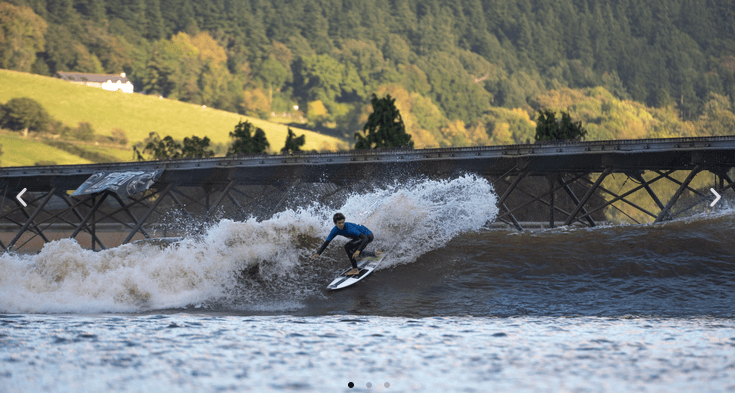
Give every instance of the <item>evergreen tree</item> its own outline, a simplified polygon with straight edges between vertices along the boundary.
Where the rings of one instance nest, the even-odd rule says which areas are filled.
[[[563,111],[561,112],[562,116],[561,121],[557,121],[555,113],[547,109],[538,111],[539,115],[537,119],[536,133],[535,138],[536,142],[547,141],[582,140],[588,132],[582,127],[581,122],[574,122],[569,114]]]
[[[165,29],[164,20],[161,11],[161,5],[159,0],[148,0],[145,7],[145,14],[147,22],[146,37],[151,40],[156,40],[165,38]]]
[[[413,148],[414,143],[411,139],[411,135],[407,134],[402,118],[399,111],[395,105],[395,100],[389,95],[379,100],[374,93],[371,100],[373,112],[369,117],[363,129],[364,136],[359,133],[355,133],[356,142],[355,149],[367,149],[387,147],[406,147]]]
[[[227,156],[243,154],[264,153],[270,145],[266,138],[265,133],[261,128],[255,126],[248,121],[243,122],[241,120],[235,127],[234,131],[230,132],[230,137],[234,138],[232,146],[228,149]]]
[[[303,135],[296,137],[294,132],[288,127],[288,135],[285,144],[284,148],[281,149],[281,152],[286,153],[292,153],[296,152],[301,151],[301,147],[305,144],[305,135]]]

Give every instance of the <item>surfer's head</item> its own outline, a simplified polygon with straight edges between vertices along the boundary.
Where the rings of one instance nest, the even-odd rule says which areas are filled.
[[[333,222],[337,225],[340,230],[343,229],[345,220],[345,216],[341,213],[336,213],[333,217]]]

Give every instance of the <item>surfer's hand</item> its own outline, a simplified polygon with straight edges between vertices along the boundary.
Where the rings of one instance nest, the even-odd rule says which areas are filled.
[[[314,254],[311,258],[312,260],[320,256],[320,254]]]
[[[353,259],[355,259],[359,256],[360,252],[358,249],[353,255]]]

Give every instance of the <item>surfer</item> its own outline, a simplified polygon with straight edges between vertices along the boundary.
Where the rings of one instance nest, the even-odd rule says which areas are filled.
[[[333,239],[338,235],[352,239],[345,245],[345,250],[353,268],[345,274],[348,275],[358,275],[359,271],[356,258],[362,253],[368,256],[376,256],[373,252],[363,251],[368,244],[373,241],[374,237],[371,231],[364,226],[357,224],[345,222],[345,216],[341,213],[336,213],[333,217],[333,221],[336,225],[331,231],[325,242],[324,242],[316,253],[311,259],[319,257]]]

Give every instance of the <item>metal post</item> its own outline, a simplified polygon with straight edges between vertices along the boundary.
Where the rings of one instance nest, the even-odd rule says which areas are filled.
[[[564,226],[571,224],[575,217],[583,207],[588,200],[594,193],[597,188],[608,175],[612,172],[612,168],[606,168],[601,174],[590,189],[587,192],[580,201],[564,223]]]
[[[680,186],[679,188],[669,201],[663,210],[659,214],[654,222],[657,223],[662,221],[669,216],[669,212],[678,199],[685,189],[687,189],[689,184],[701,169],[701,165],[697,165],[690,173],[685,180]]]
[[[96,210],[95,208],[92,212],[91,225],[91,234],[92,238],[91,247],[92,251],[96,251],[96,243],[94,240],[96,237]],[[95,205],[96,195],[93,195],[92,200],[93,205]]]
[[[6,183],[4,187],[4,189],[2,199],[0,202],[0,215],[4,209],[5,202],[9,186],[10,185]],[[3,250],[7,251],[8,249],[7,248],[1,240],[0,242],[0,246],[2,246]]]
[[[8,245],[7,250],[10,251],[15,244],[26,230],[27,230],[28,226],[32,224],[37,215],[41,212],[47,203],[55,193],[57,187],[52,187],[51,191],[47,195],[35,210],[28,218],[19,231],[13,239]]]
[[[550,208],[549,213],[549,228],[554,228],[554,213],[555,195],[554,182],[552,176],[554,175],[550,175],[546,177],[549,184],[549,190],[550,200],[549,204]]]

